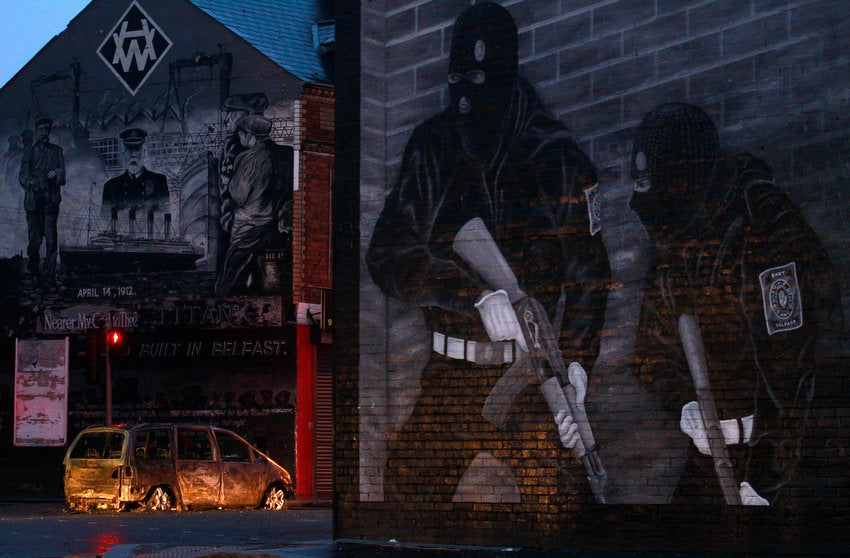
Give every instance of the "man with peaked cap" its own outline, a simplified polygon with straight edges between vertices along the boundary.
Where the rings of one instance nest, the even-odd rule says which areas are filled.
[[[233,217],[230,242],[215,287],[215,295],[220,298],[235,290],[262,287],[263,255],[277,229],[276,192],[271,182],[273,170],[273,157],[266,141],[270,136],[272,121],[260,115],[248,115],[239,120],[236,126],[236,132],[244,149],[235,159],[229,187],[229,193],[233,203]]]
[[[166,176],[148,169],[144,166],[147,131],[139,128],[129,128],[118,134],[123,146],[123,158],[126,170],[121,175],[111,178],[104,184],[101,209],[101,217],[124,219],[128,217],[124,210],[141,210],[145,220],[151,212],[158,214],[170,213],[170,198]]]
[[[673,442],[684,465],[680,476],[673,471],[646,483],[678,482],[671,494],[675,503],[771,505],[781,502],[788,486],[797,484],[811,406],[821,386],[829,382],[826,343],[840,330],[840,305],[833,267],[817,236],[791,201],[775,184],[770,167],[750,154],[727,155],[721,151],[717,129],[709,116],[697,106],[671,102],[655,108],[642,120],[634,139],[631,161],[634,189],[630,205],[642,221],[654,245],[654,258],[648,277],[637,336],[634,372],[657,395],[663,412],[654,414],[657,426],[644,425],[644,430],[678,432]],[[682,348],[697,335],[704,346],[711,399],[699,399],[691,369],[697,361]],[[702,409],[716,407],[721,449],[711,447]],[[731,482],[719,481],[712,455],[720,455],[724,447],[731,464]],[[686,314],[694,318],[698,333],[678,328],[679,319]]]
[[[505,290],[491,283],[452,249],[460,228],[477,217],[482,220],[523,291],[545,308],[566,363],[590,370],[597,355],[610,275],[607,257],[598,229],[597,217],[589,208],[597,187],[597,172],[562,123],[549,116],[532,87],[518,75],[518,42],[516,26],[510,12],[495,3],[480,3],[463,10],[454,25],[447,78],[451,106],[417,126],[406,145],[399,177],[376,223],[365,259],[373,279],[385,294],[421,308],[434,349],[421,376],[421,392],[406,424],[392,437],[385,475],[385,497],[434,501],[479,501],[487,497],[460,482],[473,463],[499,464],[497,468],[508,473],[490,495],[512,486],[511,494],[501,501],[547,504],[566,501],[578,493],[591,499],[584,473],[567,448],[575,442],[569,416],[553,416],[534,377],[519,377],[499,420],[488,420],[482,415],[493,388],[529,350],[518,326],[520,320]]]
[[[41,276],[46,282],[54,282],[57,278],[58,234],[57,225],[61,196],[60,187],[66,183],[64,156],[61,147],[48,141],[54,123],[48,116],[40,116],[35,120],[36,132],[36,140],[34,144],[24,149],[18,179],[24,190],[24,208],[26,212],[28,235],[27,256],[30,275],[36,278]],[[40,269],[40,249],[43,238],[46,250],[43,269]]]

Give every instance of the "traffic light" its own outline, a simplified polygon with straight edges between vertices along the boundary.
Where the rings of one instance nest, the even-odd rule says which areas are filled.
[[[125,344],[125,333],[119,329],[109,329],[106,335],[107,350],[109,354],[109,358],[115,363],[123,357]]]
[[[111,348],[117,348],[123,344],[123,333],[119,330],[112,329],[107,334],[107,342]]]

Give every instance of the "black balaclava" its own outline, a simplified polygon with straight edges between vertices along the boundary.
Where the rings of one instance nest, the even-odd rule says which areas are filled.
[[[504,8],[492,2],[472,5],[460,14],[455,24],[452,38],[448,79],[452,114],[461,126],[474,126],[482,134],[496,133],[508,113],[513,89],[518,73],[518,43],[516,26],[511,14]]]
[[[637,214],[651,235],[673,237],[692,228],[704,211],[717,175],[720,157],[718,133],[710,117],[698,107],[681,103],[669,103],[657,107],[647,114],[638,128],[633,144],[631,159],[631,173],[635,184],[630,206]]]

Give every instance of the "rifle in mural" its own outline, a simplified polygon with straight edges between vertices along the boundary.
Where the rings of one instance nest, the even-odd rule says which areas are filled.
[[[524,293],[519,287],[517,279],[482,220],[474,217],[455,236],[453,248],[493,289],[504,290],[515,309],[528,347],[528,353],[520,352],[520,356],[494,387],[482,412],[483,416],[498,426],[503,425],[508,410],[527,384],[529,367],[534,371],[550,410],[556,416],[561,410],[569,413],[578,429],[579,439],[572,449],[574,456],[583,462],[591,488],[598,503],[604,503],[607,474],[603,468],[586,412],[583,398],[570,380],[571,372],[583,371],[578,363],[572,363],[568,371],[558,344],[559,336],[540,302]]]
[[[728,452],[711,390],[702,335],[696,320],[691,315],[683,314],[678,319],[678,330],[694,384],[701,416],[716,474],[725,500],[728,505],[741,505],[740,492],[734,477],[734,472]]]

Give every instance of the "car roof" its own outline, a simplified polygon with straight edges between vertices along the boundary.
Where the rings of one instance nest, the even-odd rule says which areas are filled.
[[[99,426],[93,425],[84,429],[80,432],[99,432],[128,431],[153,428],[184,428],[209,429],[236,433],[231,430],[218,426],[207,424],[171,423],[139,423],[131,425],[119,424],[108,426],[101,425]]]

